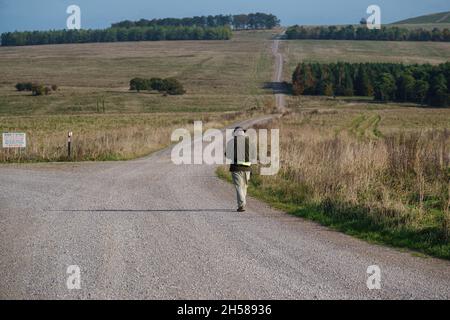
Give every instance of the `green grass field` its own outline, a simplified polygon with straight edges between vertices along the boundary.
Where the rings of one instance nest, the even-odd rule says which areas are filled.
[[[263,90],[261,84],[272,76],[272,60],[270,50],[271,31],[257,32],[238,32],[231,41],[176,41],[111,43],[22,47],[0,47],[0,114],[8,115],[51,114],[75,114],[96,112],[97,99],[105,99],[107,113],[166,112],[202,112],[242,110],[255,104],[255,97],[268,92]],[[181,97],[164,97],[158,94],[128,92],[128,83],[134,77],[175,77],[181,81],[187,90],[187,94]],[[31,97],[29,93],[15,92],[14,85],[20,82],[33,81],[50,85],[56,84],[60,87],[57,93],[45,97]]]
[[[304,40],[291,40],[284,42],[283,47],[286,53],[288,63],[286,64],[285,73],[285,77],[290,80],[293,71],[298,63],[303,61],[310,62],[319,62],[326,63],[342,61],[343,62],[390,62],[410,64],[419,63],[426,63],[437,64],[446,62],[450,60],[450,43],[436,42],[417,42],[369,41]]]

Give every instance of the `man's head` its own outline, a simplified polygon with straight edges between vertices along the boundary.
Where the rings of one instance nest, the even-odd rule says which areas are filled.
[[[237,137],[238,136],[245,136],[245,130],[241,127],[236,127],[234,130],[233,135]]]

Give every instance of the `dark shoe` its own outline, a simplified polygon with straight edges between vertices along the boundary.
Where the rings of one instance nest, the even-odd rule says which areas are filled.
[[[244,207],[239,207],[237,210],[237,212],[245,212],[246,211]]]

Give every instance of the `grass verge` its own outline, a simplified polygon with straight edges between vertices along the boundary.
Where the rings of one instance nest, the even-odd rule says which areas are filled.
[[[320,203],[314,203],[306,199],[308,191],[304,185],[295,185],[288,181],[274,184],[267,181],[274,178],[263,178],[257,175],[253,175],[249,185],[249,194],[254,197],[266,202],[275,208],[290,214],[310,220],[344,233],[372,243],[417,251],[411,254],[424,257],[424,254],[445,259],[450,259],[450,243],[443,244],[436,230],[437,226],[431,221],[421,228],[421,232],[411,228],[395,226],[387,222],[376,219],[376,214],[366,215],[364,210],[360,207],[336,203],[331,200]],[[218,177],[231,183],[231,178],[226,167],[218,167],[217,172]],[[296,196],[292,197],[292,192],[286,192],[287,189],[296,189]],[[346,211],[345,215],[339,214],[342,210]]]

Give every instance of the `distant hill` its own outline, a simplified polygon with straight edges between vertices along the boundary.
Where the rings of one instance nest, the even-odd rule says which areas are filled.
[[[413,24],[442,23],[450,23],[450,10],[449,12],[445,12],[426,15],[421,16],[404,20],[393,23],[395,24]]]

